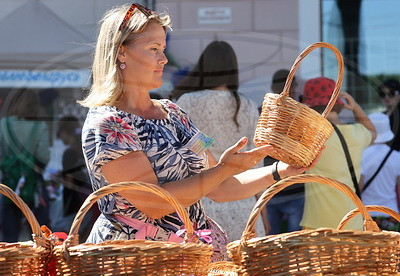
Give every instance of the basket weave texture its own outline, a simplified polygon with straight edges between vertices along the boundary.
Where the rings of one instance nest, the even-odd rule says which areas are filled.
[[[213,262],[210,266],[210,270],[208,276],[236,276],[238,275],[237,271],[238,267],[231,261],[221,261],[217,262]]]
[[[239,275],[361,275],[396,275],[399,268],[400,233],[380,230],[370,216],[367,209],[351,189],[346,185],[331,179],[316,175],[309,175],[305,174],[286,178],[267,189],[259,199],[251,213],[245,229],[240,240],[228,243],[228,254],[239,268],[238,271]],[[321,228],[314,230],[304,230],[262,237],[255,237],[254,225],[264,205],[277,193],[292,184],[314,182],[325,184],[338,189],[346,194],[353,200],[364,219],[364,231],[343,230],[339,229]],[[350,217],[343,220],[342,227],[346,224]],[[399,219],[398,214],[395,218]]]
[[[186,211],[173,196],[163,189],[156,185],[139,182],[121,182],[103,187],[91,194],[82,205],[74,220],[68,237],[62,246],[56,246],[54,252],[56,259],[57,273],[63,275],[184,275],[208,275],[211,258],[213,251],[212,246],[205,244],[198,240],[188,215]],[[187,235],[184,243],[177,243],[160,241],[138,240],[111,240],[96,244],[78,244],[78,231],[85,214],[97,200],[106,195],[128,189],[138,190],[154,193],[167,201],[174,207],[184,223]]]
[[[255,132],[254,138],[254,142],[257,147],[268,144],[274,146],[277,152],[270,156],[296,167],[308,167],[315,158],[327,139],[333,134],[333,127],[326,118],[329,113],[335,104],[340,91],[343,79],[343,59],[339,50],[331,44],[323,42],[317,42],[307,47],[297,58],[291,68],[283,90],[281,94],[267,93],[264,98],[262,109]],[[302,60],[313,50],[322,47],[327,48],[332,50],[337,58],[338,66],[338,76],[333,93],[322,115],[305,105],[300,103],[289,97],[289,91],[294,75]]]
[[[0,275],[46,275],[46,266],[50,256],[50,241],[43,237],[39,224],[31,210],[25,203],[14,191],[4,184],[0,184],[0,193],[11,199],[20,209],[30,225],[33,235],[33,242],[19,243],[12,243],[0,242]]]

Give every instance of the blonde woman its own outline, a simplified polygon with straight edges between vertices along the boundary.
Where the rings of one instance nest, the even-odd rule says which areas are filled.
[[[121,6],[108,11],[102,20],[93,62],[93,86],[88,96],[80,103],[90,109],[83,127],[82,138],[83,149],[93,189],[97,189],[108,184],[123,181],[141,181],[159,185],[172,194],[186,207],[196,231],[208,228],[204,211],[200,203],[201,198],[207,196],[216,201],[226,201],[237,200],[252,196],[275,182],[272,175],[274,166],[248,170],[274,150],[268,146],[240,152],[247,142],[246,138],[241,139],[225,152],[217,162],[206,148],[212,139],[204,136],[180,108],[168,100],[156,100],[150,98],[149,91],[162,85],[163,69],[167,62],[164,52],[166,45],[166,33],[170,23],[169,15],[160,15],[138,4],[129,6]],[[125,191],[104,197],[99,203],[101,213],[92,230],[87,242],[98,243],[106,240],[123,239],[141,239],[165,241],[181,241],[182,237],[176,234],[183,224],[171,206],[158,197],[144,192],[132,191]],[[277,170],[281,177],[301,173],[306,169],[296,169],[281,162]],[[213,260],[225,259],[225,255],[216,253]],[[207,141],[203,147],[198,147],[200,141]]]

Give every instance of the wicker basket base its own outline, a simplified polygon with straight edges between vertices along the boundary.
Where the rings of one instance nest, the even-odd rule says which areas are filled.
[[[305,230],[272,236],[251,239],[244,242],[238,241],[233,242],[228,245],[228,251],[236,265],[240,266],[239,273],[247,273],[246,275],[360,275],[396,275],[399,268],[400,233],[384,231],[380,233],[330,229],[326,228],[322,228],[315,230]]]
[[[62,247],[56,247],[55,252],[57,263],[57,272],[62,275],[208,275],[209,269],[210,258],[212,251],[209,245],[193,243],[182,244],[142,240],[116,240],[112,241],[108,241],[97,244],[82,244],[68,248],[70,256],[67,258],[64,257]],[[209,254],[203,254],[207,250]]]
[[[254,137],[254,142],[257,147],[268,144],[274,146],[277,153],[270,156],[296,167],[308,167],[317,155],[326,141],[333,134],[333,128],[330,122],[312,109],[288,97],[284,97],[279,94],[269,93],[265,95],[262,108],[262,112],[259,118]]]

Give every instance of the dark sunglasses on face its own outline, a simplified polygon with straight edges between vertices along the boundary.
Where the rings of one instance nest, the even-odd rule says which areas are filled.
[[[388,93],[382,92],[384,91],[379,91],[378,93],[381,98],[393,98],[395,96],[400,94],[400,91],[396,90],[397,91],[391,91]]]
[[[132,16],[135,9],[137,9],[143,13],[146,17],[149,17],[153,12],[149,9],[148,8],[136,3],[133,3],[130,7],[125,15],[123,20],[119,28],[119,31],[122,31],[128,24]]]

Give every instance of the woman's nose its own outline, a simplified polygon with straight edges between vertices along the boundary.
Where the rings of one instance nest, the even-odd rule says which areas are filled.
[[[160,63],[164,65],[168,63],[168,60],[166,56],[165,52],[164,53],[163,51],[160,59]]]

